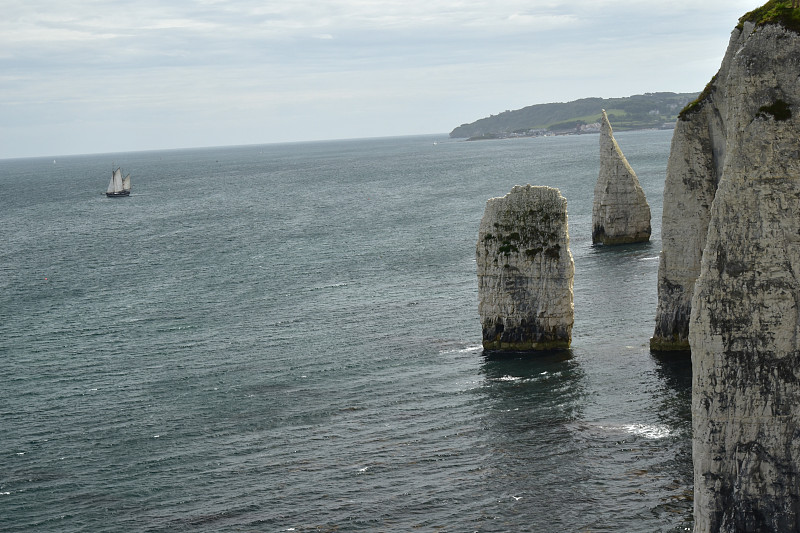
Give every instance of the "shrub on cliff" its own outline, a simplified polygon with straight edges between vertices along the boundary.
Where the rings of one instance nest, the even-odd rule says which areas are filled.
[[[766,24],[778,24],[786,28],[795,32],[800,33],[800,9],[792,8],[792,2],[781,0],[771,0],[762,6],[746,14],[740,18],[737,28],[741,30],[745,22],[753,22],[757,27]]]

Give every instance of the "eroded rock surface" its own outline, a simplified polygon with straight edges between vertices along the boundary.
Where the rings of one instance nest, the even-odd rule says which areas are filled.
[[[775,532],[800,531],[800,257],[800,35],[777,24],[758,25],[747,23],[735,31],[719,73],[679,127],[682,138],[674,141],[664,205],[664,248],[661,263],[659,314],[679,323],[689,313],[688,338],[692,353],[693,381],[692,392],[695,532]],[[675,303],[666,305],[665,289],[670,297]],[[689,293],[693,293],[689,312],[686,304]]]
[[[689,351],[689,319],[695,284],[700,272],[701,257],[705,247],[711,209],[718,185],[726,152],[728,106],[727,91],[718,91],[715,78],[700,98],[700,103],[681,113],[673,135],[665,182],[661,232],[662,244],[658,275],[658,302],[655,331],[649,344],[653,351]],[[733,52],[730,46],[721,70],[729,64]]]
[[[556,188],[515,186],[505,197],[488,199],[480,226],[476,254],[479,295],[479,312],[483,333],[483,347],[488,350],[530,351],[569,348],[573,321],[573,287],[574,265],[569,246],[566,200]]]
[[[600,146],[600,170],[594,192],[592,223],[592,243],[606,245],[647,242],[651,234],[651,212],[643,190],[634,171],[623,154],[615,138],[605,110],[602,111]]]

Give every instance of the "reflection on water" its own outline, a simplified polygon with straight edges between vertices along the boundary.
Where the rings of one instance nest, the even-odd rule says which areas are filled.
[[[656,366],[656,374],[665,387],[656,392],[659,418],[666,425],[674,429],[674,456],[668,467],[675,477],[671,493],[664,499],[663,508],[667,511],[684,516],[685,531],[690,531],[693,523],[691,514],[693,503],[693,471],[691,437],[692,433],[691,420],[691,384],[692,376],[691,359],[689,353],[670,353],[662,354],[652,353]]]
[[[645,374],[650,382],[639,384],[635,395],[631,394],[612,410],[598,417],[595,403],[621,401],[613,398],[613,375],[610,382],[599,382],[592,360],[582,359],[569,350],[534,356],[520,354],[485,356],[481,369],[484,379],[478,406],[482,415],[487,449],[486,490],[495,495],[499,517],[515,515],[518,524],[521,517],[535,530],[567,530],[576,524],[590,531],[684,531],[691,528],[691,468],[690,363],[686,360],[638,360],[639,364],[648,364]],[[596,513],[598,507],[617,509],[612,520],[607,513]],[[642,509],[634,514],[625,515],[631,509]]]
[[[653,352],[652,357],[656,364],[655,372],[666,388],[659,396],[661,407],[659,414],[670,425],[678,428],[688,436],[691,432],[691,382],[692,376],[691,359],[689,353],[665,353],[661,354]]]
[[[581,367],[574,361],[572,351],[552,351],[534,356],[522,354],[494,354],[487,356],[481,370],[486,380],[486,398],[492,402],[492,409],[498,417],[492,419],[498,430],[519,431],[532,424],[544,423],[548,428],[573,421],[580,416],[581,403],[580,399],[583,394]],[[519,427],[520,416],[530,417],[528,424]],[[515,416],[521,409],[525,414]]]
[[[498,520],[508,519],[510,524],[524,520],[533,531],[566,530],[580,521],[581,512],[595,504],[593,488],[583,466],[585,449],[573,437],[570,425],[580,418],[585,395],[582,370],[568,350],[535,356],[518,355],[486,357],[481,369],[485,379],[479,406],[482,413],[489,462],[485,489],[496,496]]]

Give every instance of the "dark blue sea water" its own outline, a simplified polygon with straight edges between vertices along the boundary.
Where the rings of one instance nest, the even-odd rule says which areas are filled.
[[[663,184],[671,131],[617,133],[619,142],[644,187],[654,215],[651,244],[605,249],[591,247],[591,207],[599,160],[597,135],[482,142],[454,141],[438,136],[94,155],[0,161],[0,531],[98,532],[265,531],[631,532],[684,531],[691,527],[690,362],[653,357],[647,347],[654,323]],[[575,260],[575,322],[571,352],[534,357],[489,358],[481,351],[474,255],[478,226],[487,199],[526,183],[559,187],[568,201],[571,247]],[[122,200],[104,197],[113,161],[133,176],[133,195]]]

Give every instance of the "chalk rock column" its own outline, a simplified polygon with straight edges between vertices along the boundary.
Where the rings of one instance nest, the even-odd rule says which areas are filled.
[[[695,284],[700,272],[701,259],[706,240],[712,205],[721,175],[726,153],[728,104],[726,88],[720,86],[721,78],[715,77],[696,101],[682,111],[676,124],[666,171],[661,230],[662,245],[658,273],[658,306],[656,311],[655,328],[649,347],[654,351],[689,351],[689,319]],[[734,45],[738,31],[734,33],[720,71],[726,71],[737,49]]]
[[[702,253],[705,246],[711,210],[724,160],[726,136],[721,115],[712,102],[713,95],[709,95],[709,103],[680,116],[673,135],[665,182],[661,232],[662,242],[658,273],[658,301],[655,330],[649,346],[654,351],[689,351],[688,335],[691,301],[700,268]]]
[[[476,254],[479,295],[479,312],[483,334],[483,347],[487,350],[530,351],[569,348],[574,315],[573,304],[574,263],[569,246],[566,200],[556,188],[527,186],[516,186],[505,197],[488,199],[480,226]]]
[[[602,110],[600,142],[600,170],[594,193],[592,224],[592,240],[594,244],[614,245],[649,241],[651,230],[651,212],[643,190],[634,171],[623,154],[615,138],[605,110]]]
[[[726,125],[727,140],[721,176],[711,208],[707,237],[691,305],[689,340],[692,354],[693,382],[692,392],[695,531],[732,533],[800,531],[800,214],[800,61],[800,34],[776,24],[758,26],[748,22],[734,32],[728,56],[716,78],[717,111]]]

